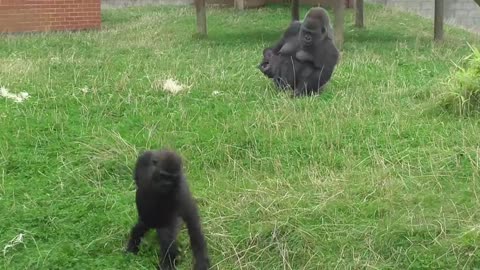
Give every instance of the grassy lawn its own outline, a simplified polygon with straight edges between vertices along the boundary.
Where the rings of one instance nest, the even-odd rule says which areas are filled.
[[[273,43],[289,23],[289,8],[276,6],[242,12],[226,9],[208,9],[209,38],[198,40],[192,36],[195,30],[194,10],[190,7],[149,7],[104,11],[102,31],[0,36],[0,85],[14,92],[28,92],[31,97],[22,103],[0,98],[0,269],[153,269],[159,249],[153,232],[146,238],[138,256],[123,254],[129,230],[136,220],[132,168],[138,152],[145,149],[167,146],[177,149],[185,159],[191,188],[198,199],[214,269],[471,269],[480,266],[480,129],[478,117],[462,117],[446,112],[436,105],[436,99],[458,63],[471,52],[466,42],[479,46],[479,40],[467,32],[448,27],[444,44],[432,44],[433,22],[368,4],[366,30],[352,28],[352,10],[347,11],[346,41],[341,62],[324,94],[316,97],[296,99],[278,91],[256,68],[263,48]],[[190,87],[188,92],[172,95],[162,91],[162,81],[173,78]],[[187,237],[185,229],[181,234],[182,258],[179,269],[191,269],[191,257]]]

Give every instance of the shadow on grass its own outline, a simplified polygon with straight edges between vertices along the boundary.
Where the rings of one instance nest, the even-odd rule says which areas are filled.
[[[272,44],[281,38],[284,29],[280,28],[274,31],[269,31],[266,29],[257,29],[248,31],[220,32],[213,32],[208,34],[208,40],[212,41],[218,45],[227,45],[225,46],[235,45],[239,46],[244,45],[250,45],[267,43],[268,44]]]
[[[374,29],[360,29],[346,29],[352,31],[345,31],[345,40],[349,42],[364,43],[394,43],[402,41],[402,42],[409,41],[415,41],[416,37],[411,35],[406,35],[402,33],[398,32],[389,31]]]

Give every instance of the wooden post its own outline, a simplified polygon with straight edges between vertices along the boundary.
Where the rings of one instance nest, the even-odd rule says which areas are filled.
[[[362,0],[356,0],[355,3],[356,12],[355,15],[355,26],[359,28],[363,28],[364,26],[364,1]]]
[[[443,40],[444,30],[443,32],[444,14],[444,0],[435,0],[435,4],[434,25],[434,39],[435,41],[439,41]]]
[[[196,15],[197,21],[197,32],[202,36],[206,36],[207,34],[206,12],[205,4],[205,0],[195,0]]]
[[[340,50],[343,46],[344,38],[344,17],[345,1],[343,0],[333,0],[335,1],[334,12],[335,16],[334,21],[334,30],[335,40],[335,44]]]
[[[295,20],[299,20],[299,0],[292,0],[291,12],[292,20],[293,21]]]
[[[245,9],[244,0],[234,0],[234,6],[236,9],[243,10]]]

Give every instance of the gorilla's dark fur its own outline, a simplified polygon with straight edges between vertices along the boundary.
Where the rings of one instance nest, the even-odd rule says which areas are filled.
[[[263,58],[259,68],[267,77],[272,79],[277,87],[284,89],[287,88],[293,88],[295,96],[305,95],[320,92],[331,77],[339,58],[339,52],[333,42],[333,33],[329,22],[328,13],[322,8],[312,8],[307,14],[303,24],[298,21],[293,21],[286,30],[279,41],[272,47],[264,49],[263,54]]]
[[[186,224],[194,258],[194,270],[207,270],[210,266],[209,258],[207,252],[207,245],[202,230],[197,206],[189,190],[183,171],[182,158],[174,152],[167,150],[161,151],[147,151],[140,155],[137,160],[134,172],[134,179],[137,187],[136,194],[136,203],[138,214],[138,221],[132,229],[128,244],[127,251],[135,253],[139,252],[139,245],[144,234],[151,229],[156,229],[160,242],[161,250],[160,269],[175,269],[175,260],[178,254],[178,249],[176,240],[182,219]]]
[[[263,51],[264,57],[260,66],[260,68],[267,77],[272,79],[278,88],[285,90],[290,88],[294,90],[294,96],[310,95],[321,91],[331,76],[333,69],[316,69],[312,63],[303,63],[299,61],[293,56],[285,56],[274,53],[272,49],[268,48]]]

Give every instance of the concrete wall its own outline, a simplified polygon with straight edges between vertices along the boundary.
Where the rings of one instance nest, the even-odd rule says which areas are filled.
[[[94,28],[97,29],[101,27],[100,0],[85,0],[81,1],[71,0],[0,0],[0,33],[23,32],[48,31],[53,30],[74,30]]]
[[[452,25],[455,25],[480,33],[480,7],[472,0],[445,0],[445,22]],[[379,3],[399,8],[403,10],[412,12],[428,18],[433,18],[434,10],[434,0],[366,0],[369,2]]]

